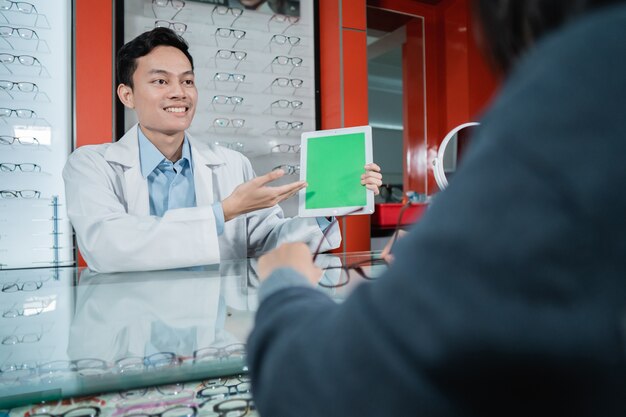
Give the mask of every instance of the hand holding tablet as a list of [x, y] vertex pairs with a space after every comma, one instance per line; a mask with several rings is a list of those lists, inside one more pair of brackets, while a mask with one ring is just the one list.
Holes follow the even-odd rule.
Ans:
[[373, 162], [371, 126], [355, 127], [302, 133], [300, 152], [300, 180], [307, 182], [308, 186], [304, 189], [299, 191], [299, 217], [338, 216], [349, 214], [370, 214], [374, 212], [374, 193], [360, 183], [365, 164]]

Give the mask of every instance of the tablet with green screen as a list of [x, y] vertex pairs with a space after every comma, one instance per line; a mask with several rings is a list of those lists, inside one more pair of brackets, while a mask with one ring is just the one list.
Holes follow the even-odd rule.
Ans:
[[365, 164], [373, 162], [371, 126], [356, 127], [303, 133], [301, 139], [300, 172], [300, 179], [307, 182], [308, 186], [299, 192], [299, 216], [304, 217], [327, 216], [338, 216], [361, 209], [351, 214], [370, 214], [374, 212], [374, 194], [360, 183]]

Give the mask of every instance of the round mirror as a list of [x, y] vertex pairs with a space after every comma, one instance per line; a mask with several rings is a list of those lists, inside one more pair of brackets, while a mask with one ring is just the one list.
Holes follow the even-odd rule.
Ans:
[[456, 170], [461, 157], [471, 139], [472, 132], [479, 123], [477, 122], [469, 122], [457, 126], [450, 131], [445, 137], [439, 147], [437, 155], [433, 161], [434, 167], [434, 178], [440, 190], [444, 190], [448, 185], [448, 179], [453, 175]]

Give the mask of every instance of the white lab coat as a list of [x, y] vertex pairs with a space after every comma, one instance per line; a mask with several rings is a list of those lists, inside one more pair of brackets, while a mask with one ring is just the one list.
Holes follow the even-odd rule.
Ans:
[[[74, 227], [80, 251], [92, 270], [99, 272], [112, 272], [165, 269], [219, 263], [221, 259], [239, 259], [257, 255], [288, 241], [306, 242], [313, 251], [323, 235], [315, 218], [301, 218], [285, 219], [279, 206], [248, 213], [225, 223], [223, 234], [218, 237], [212, 204], [229, 196], [238, 185], [253, 178], [255, 174], [248, 159], [240, 153], [222, 147], [204, 144], [187, 135], [191, 146], [197, 207], [173, 209], [166, 212], [163, 217], [150, 216], [147, 179], [141, 175], [137, 132], [138, 126], [134, 125], [118, 142], [80, 147], [70, 156], [63, 171], [69, 219]], [[336, 223], [323, 244], [322, 250], [338, 247], [342, 239]]]

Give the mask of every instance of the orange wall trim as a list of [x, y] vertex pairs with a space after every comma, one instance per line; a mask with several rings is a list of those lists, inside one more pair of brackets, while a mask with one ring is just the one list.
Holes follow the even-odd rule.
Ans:
[[365, 31], [367, 26], [366, 17], [366, 5], [364, 0], [341, 0], [342, 16], [342, 27], [347, 28], [361, 30]]
[[[320, 79], [321, 111], [322, 129], [329, 129], [364, 125], [368, 124], [367, 75], [366, 4], [365, 0], [319, 0]], [[334, 252], [370, 251], [370, 216], [362, 215], [360, 216], [351, 216], [339, 223], [342, 229], [343, 245]]]
[[76, 147], [88, 144], [111, 142], [113, 138], [113, 39], [113, 0], [75, 0], [75, 52], [76, 96]]
[[[113, 0], [75, 0], [75, 144], [76, 148], [84, 145], [111, 142], [113, 138], [113, 38]], [[87, 266], [77, 249], [77, 260], [80, 267]]]

